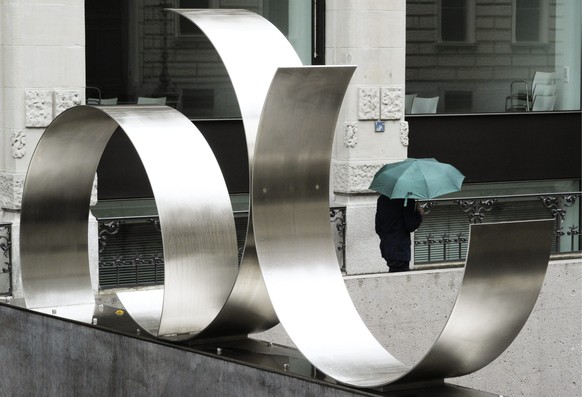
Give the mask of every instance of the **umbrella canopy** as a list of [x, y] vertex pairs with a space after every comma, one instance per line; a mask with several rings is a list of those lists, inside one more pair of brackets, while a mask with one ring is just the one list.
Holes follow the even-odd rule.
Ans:
[[439, 162], [433, 158], [417, 159], [409, 158], [399, 162], [384, 165], [375, 175], [369, 188], [390, 198], [398, 198], [431, 199], [449, 193], [459, 191], [465, 177], [456, 168], [449, 164]]

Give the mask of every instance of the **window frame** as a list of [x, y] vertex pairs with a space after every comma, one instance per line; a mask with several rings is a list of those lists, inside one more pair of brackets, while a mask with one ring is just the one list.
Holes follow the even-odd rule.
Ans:
[[550, 25], [549, 4], [549, 0], [540, 0], [540, 10], [538, 22], [538, 31], [539, 39], [534, 41], [517, 40], [518, 6], [518, 0], [512, 0], [512, 45], [527, 45], [525, 46], [546, 45], [549, 43], [549, 29]]

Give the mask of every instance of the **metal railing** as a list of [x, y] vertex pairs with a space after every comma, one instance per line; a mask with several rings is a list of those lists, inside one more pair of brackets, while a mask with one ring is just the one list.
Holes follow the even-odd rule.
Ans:
[[[125, 216], [117, 217], [98, 218], [99, 236], [99, 284], [101, 289], [114, 288], [124, 288], [140, 286], [164, 284], [164, 261], [162, 240], [160, 231], [159, 218], [155, 216]], [[330, 220], [340, 268], [345, 271], [345, 207], [335, 207], [330, 209]], [[239, 263], [243, 252], [246, 233], [248, 216], [248, 211], [238, 211], [234, 214], [237, 237]]]
[[0, 296], [8, 296], [12, 294], [12, 238], [11, 240], [12, 227], [11, 223], [0, 223]]
[[415, 265], [427, 265], [446, 262], [464, 262], [467, 250], [470, 224], [489, 222], [541, 219], [553, 218], [555, 222], [554, 239], [552, 250], [553, 255], [580, 252], [580, 205], [578, 199], [582, 196], [582, 192], [559, 192], [561, 193], [541, 194], [506, 195], [482, 197], [469, 197], [458, 199], [438, 199], [420, 202], [425, 212], [422, 226], [415, 232], [414, 246], [415, 250]]
[[[470, 197], [421, 201], [425, 213], [422, 225], [415, 233], [414, 248], [414, 262], [417, 267], [441, 264], [462, 264], [465, 259], [469, 237], [469, 225], [476, 223], [554, 218], [555, 222], [553, 254], [579, 253], [580, 249], [580, 199], [582, 192], [562, 192], [549, 194], [504, 195], [481, 197]], [[129, 287], [162, 284], [164, 279], [164, 257], [158, 218], [154, 216], [129, 216], [99, 219], [99, 276], [101, 288]], [[340, 269], [345, 272], [345, 243], [346, 209], [342, 207], [330, 208], [330, 221]], [[238, 210], [235, 214], [235, 220], [240, 261], [246, 233], [247, 212]]]
[[163, 249], [158, 218], [149, 216], [130, 216], [125, 217], [98, 219], [99, 231], [99, 285], [101, 289], [163, 284], [164, 278], [164, 264]]

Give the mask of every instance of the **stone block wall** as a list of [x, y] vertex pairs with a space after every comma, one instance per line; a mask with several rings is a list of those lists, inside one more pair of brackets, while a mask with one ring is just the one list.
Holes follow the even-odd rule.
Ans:
[[[13, 293], [15, 298], [22, 298], [22, 288], [20, 272], [19, 235], [19, 216], [26, 171], [35, 148], [44, 130], [60, 113], [69, 108], [85, 102], [85, 55], [84, 0], [57, 0], [48, 2], [43, 0], [17, 1], [0, 0], [0, 105], [0, 221], [12, 223], [12, 233]], [[89, 231], [93, 248], [90, 255], [94, 267], [97, 263], [97, 232], [95, 226]], [[96, 192], [94, 188], [93, 204], [96, 200]], [[67, 153], [63, 153], [63, 162], [67, 157]]]
[[84, 22], [84, 2], [80, 0], [60, 0], [51, 2], [32, 0], [27, 2], [7, 1], [0, 1], [0, 15], [2, 19], [2, 35], [0, 39], [0, 52], [3, 63], [0, 106], [0, 130], [2, 158], [0, 165], [0, 204], [4, 210], [19, 210], [24, 178], [31, 156], [43, 130], [49, 125], [53, 118], [69, 107], [81, 104], [84, 100], [85, 73]]

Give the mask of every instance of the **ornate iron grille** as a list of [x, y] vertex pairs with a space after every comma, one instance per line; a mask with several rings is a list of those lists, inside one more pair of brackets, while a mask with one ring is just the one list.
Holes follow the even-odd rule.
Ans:
[[464, 261], [467, 252], [469, 229], [471, 223], [544, 219], [553, 218], [555, 222], [554, 240], [552, 250], [554, 254], [566, 253], [580, 251], [580, 216], [578, 211], [578, 218], [574, 223], [564, 224], [568, 210], [576, 205], [576, 201], [582, 196], [581, 192], [559, 193], [541, 195], [519, 195], [454, 199], [439, 199], [422, 202], [425, 213], [422, 226], [415, 232], [415, 265], [422, 265], [434, 263]]
[[130, 287], [141, 285], [153, 285], [162, 284], [164, 279], [164, 271], [163, 250], [158, 218], [124, 218], [122, 219], [109, 219], [105, 221], [99, 221], [99, 282], [100, 288]]
[[0, 296], [8, 296], [12, 294], [12, 257], [11, 250], [12, 242], [11, 237], [12, 227], [10, 223], [0, 223]]
[[[99, 284], [101, 289], [116, 288], [128, 288], [132, 287], [164, 284], [164, 263], [163, 248], [158, 217], [129, 216], [125, 217], [98, 219], [99, 229]], [[331, 208], [330, 213], [330, 220], [336, 246], [337, 254], [341, 269], [345, 270], [344, 260], [345, 246], [344, 230], [345, 226], [345, 208]], [[234, 215], [237, 238], [239, 264], [242, 257], [248, 218], [248, 212], [238, 211]]]

